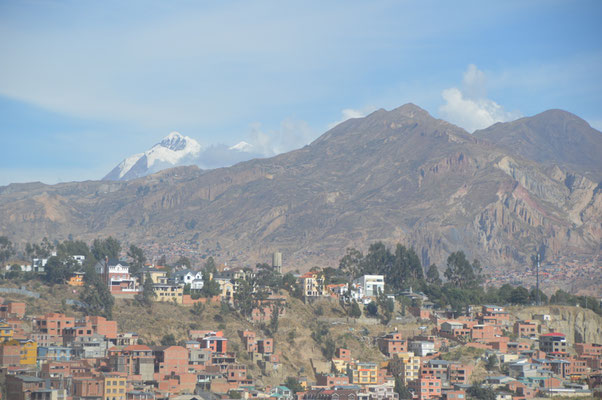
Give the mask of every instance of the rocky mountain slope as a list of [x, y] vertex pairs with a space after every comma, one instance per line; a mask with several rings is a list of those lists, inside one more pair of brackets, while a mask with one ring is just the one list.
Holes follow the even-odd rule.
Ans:
[[[415, 247], [424, 264], [435, 262], [442, 266], [449, 252], [461, 249], [482, 260], [486, 266], [501, 268], [520, 265], [543, 243], [548, 248], [548, 257], [579, 255], [597, 257], [602, 239], [602, 191], [598, 182], [577, 172], [575, 167], [591, 168], [589, 162], [580, 167], [578, 159], [568, 165], [561, 159], [558, 163], [540, 163], [495, 143], [485, 134], [471, 135], [456, 126], [434, 118], [417, 106], [408, 104], [391, 111], [379, 110], [364, 118], [349, 120], [335, 127], [304, 148], [271, 158], [247, 161], [228, 168], [202, 171], [194, 167], [175, 168], [128, 182], [81, 182], [49, 186], [40, 184], [10, 185], [0, 189], [0, 232], [18, 241], [30, 241], [46, 236], [61, 239], [70, 234], [88, 239], [111, 234], [124, 241], [141, 244], [155, 242], [165, 246], [177, 242], [202, 251], [220, 247], [226, 261], [249, 263], [265, 259], [267, 254], [277, 249], [285, 253], [288, 267], [301, 269], [338, 260], [348, 246], [363, 247], [377, 239], [392, 244], [399, 241]], [[556, 124], [575, 117], [567, 113], [553, 113]], [[594, 130], [593, 140], [599, 143], [602, 134]], [[572, 132], [577, 147], [579, 131]], [[531, 118], [547, 119], [545, 113]], [[513, 135], [513, 125], [505, 125]]]
[[602, 135], [581, 118], [562, 110], [549, 110], [532, 117], [524, 118], [506, 123], [498, 123], [488, 128], [474, 132], [474, 136], [491, 142], [515, 155], [549, 165], [560, 164], [592, 179], [597, 182], [602, 181]]

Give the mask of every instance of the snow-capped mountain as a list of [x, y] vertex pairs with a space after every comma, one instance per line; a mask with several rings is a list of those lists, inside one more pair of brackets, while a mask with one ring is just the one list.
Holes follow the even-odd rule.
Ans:
[[125, 159], [114, 168], [103, 180], [131, 180], [151, 174], [167, 168], [185, 165], [196, 165], [203, 169], [209, 169], [228, 166], [254, 158], [262, 157], [253, 145], [243, 141], [229, 147], [223, 144], [213, 145], [205, 148], [193, 139], [176, 132], [172, 132], [146, 152], [135, 154]]
[[146, 152], [133, 155], [125, 159], [103, 178], [105, 180], [130, 180], [157, 172], [163, 169], [181, 165], [187, 165], [194, 164], [202, 150], [202, 146], [196, 141], [190, 137], [184, 136], [177, 132], [172, 132]]

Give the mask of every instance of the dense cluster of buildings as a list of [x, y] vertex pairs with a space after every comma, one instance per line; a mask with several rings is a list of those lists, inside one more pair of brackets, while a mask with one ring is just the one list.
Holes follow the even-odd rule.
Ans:
[[[162, 346], [149, 346], [142, 344], [137, 334], [119, 332], [117, 323], [98, 316], [88, 316], [81, 320], [59, 313], [50, 313], [40, 316], [25, 316], [25, 303], [8, 302], [2, 305], [0, 328], [0, 366], [5, 377], [7, 398], [13, 400], [99, 400], [168, 399], [180, 394], [209, 391], [215, 393], [247, 392], [257, 393], [253, 379], [248, 378], [246, 366], [237, 361], [237, 354], [228, 348], [229, 339], [221, 331], [201, 330], [189, 330], [189, 340], [178, 345]], [[273, 338], [259, 337], [252, 331], [241, 331], [240, 336], [247, 356], [265, 370], [279, 369], [279, 359]]]
[[[583, 396], [602, 391], [602, 345], [593, 343], [569, 343], [565, 334], [550, 329], [553, 315], [534, 315], [528, 320], [517, 320], [502, 307], [495, 305], [472, 306], [460, 317], [445, 310], [436, 310], [425, 295], [408, 290], [397, 294], [416, 301], [406, 311], [425, 326], [419, 332], [391, 331], [371, 338], [375, 351], [382, 353], [382, 362], [371, 362], [353, 357], [353, 351], [339, 344], [325, 369], [314, 364], [313, 379], [300, 377], [300, 391], [294, 392], [284, 385], [272, 387], [260, 384], [246, 371], [250, 362], [259, 367], [263, 376], [282, 368], [274, 337], [262, 337], [253, 330], [238, 331], [241, 346], [237, 355], [223, 331], [207, 330], [189, 330], [187, 341], [168, 346], [145, 345], [135, 333], [120, 332], [116, 322], [97, 316], [87, 316], [80, 320], [61, 313], [50, 313], [38, 316], [26, 315], [25, 303], [1, 301], [0, 310], [0, 366], [3, 370], [7, 399], [17, 400], [143, 400], [209, 398], [260, 398], [278, 400], [398, 400], [395, 384], [401, 381], [412, 398], [418, 400], [444, 399], [448, 400], [465, 399], [473, 382], [477, 365], [486, 365], [488, 374], [484, 378], [484, 383], [495, 390], [499, 399], [524, 400], [540, 395], [560, 395]], [[183, 305], [191, 305], [198, 301], [219, 301], [232, 304], [240, 280], [252, 278], [253, 270], [222, 267], [207, 277], [197, 270], [181, 269], [168, 273], [163, 267], [144, 267], [140, 276], [151, 281], [156, 301], [167, 301]], [[304, 300], [309, 303], [322, 298], [367, 304], [384, 293], [384, 275], [365, 275], [348, 284], [327, 285], [320, 270], [298, 275], [297, 280]], [[124, 261], [107, 259], [97, 263], [95, 270], [115, 297], [128, 297], [139, 292], [145, 284], [130, 274], [129, 267]], [[249, 319], [251, 323], [267, 323], [274, 312], [286, 316], [286, 297], [273, 293], [255, 304]], [[207, 278], [219, 283], [220, 294], [212, 299], [197, 299], [189, 294], [203, 289]], [[468, 361], [454, 361], [446, 354], [473, 348], [480, 359]], [[82, 286], [82, 274], [76, 272], [67, 284]], [[273, 267], [281, 268], [281, 257], [273, 256]]]

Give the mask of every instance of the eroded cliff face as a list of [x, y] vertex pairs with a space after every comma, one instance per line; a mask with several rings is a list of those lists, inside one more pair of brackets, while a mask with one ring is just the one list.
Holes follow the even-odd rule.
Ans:
[[518, 310], [514, 314], [521, 319], [532, 319], [535, 314], [547, 314], [551, 316], [551, 321], [546, 323], [550, 331], [565, 333], [570, 344], [585, 342], [602, 344], [602, 317], [589, 310], [578, 307], [562, 306], [546, 306], [544, 307], [530, 307]]
[[398, 242], [415, 247], [425, 265], [435, 263], [441, 267], [450, 253], [460, 249], [492, 268], [524, 267], [534, 250], [544, 244], [550, 257], [599, 253], [602, 240], [602, 189], [596, 182], [564, 165], [540, 164], [480, 139], [445, 121], [435, 119], [416, 106], [408, 105], [392, 111], [379, 110], [367, 117], [345, 121], [304, 148], [268, 159], [248, 161], [228, 168], [202, 171], [195, 167], [180, 167], [128, 182], [82, 182], [49, 186], [40, 184], [14, 185], [0, 189], [0, 234], [9, 236], [17, 243], [41, 240], [45, 235], [61, 241], [70, 235], [85, 240], [111, 235], [127, 243], [154, 243], [169, 249], [174, 244], [196, 247], [198, 252], [217, 248], [231, 260], [252, 265], [265, 259], [274, 250], [285, 252], [290, 269], [307, 269], [317, 265], [336, 265], [348, 246], [364, 249], [371, 243], [380, 240], [391, 246]]

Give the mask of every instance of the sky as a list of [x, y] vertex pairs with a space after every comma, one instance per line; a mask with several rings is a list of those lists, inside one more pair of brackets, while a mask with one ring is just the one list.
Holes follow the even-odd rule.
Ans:
[[364, 116], [379, 108], [391, 109], [410, 102], [471, 132], [498, 122], [532, 115], [556, 107], [576, 114], [602, 131], [602, 1], [352, 1], [112, 1], [0, 0], [0, 183], [41, 181], [48, 184], [101, 178], [126, 157], [148, 149], [172, 131], [178, 131], [206, 146], [221, 144], [232, 145], [244, 140], [261, 148], [267, 156], [304, 146], [344, 119]]

